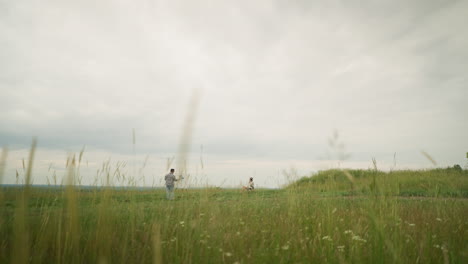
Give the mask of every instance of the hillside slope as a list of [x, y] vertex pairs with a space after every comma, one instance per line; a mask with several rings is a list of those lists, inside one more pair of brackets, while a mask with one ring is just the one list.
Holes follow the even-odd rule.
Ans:
[[386, 172], [375, 170], [357, 170], [347, 169], [339, 170], [337, 169], [322, 171], [307, 177], [303, 177], [287, 186], [286, 189], [298, 188], [313, 191], [330, 193], [337, 192], [344, 195], [363, 194], [395, 195], [406, 196], [423, 196], [436, 197], [440, 196], [461, 197], [468, 197], [468, 170], [463, 170], [455, 168], [449, 168], [445, 169], [419, 170], [406, 170]]

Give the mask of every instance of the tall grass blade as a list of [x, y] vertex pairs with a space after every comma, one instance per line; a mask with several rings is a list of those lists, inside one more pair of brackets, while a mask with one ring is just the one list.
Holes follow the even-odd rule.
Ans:
[[29, 157], [25, 180], [25, 185], [22, 192], [19, 196], [17, 206], [15, 212], [14, 233], [14, 237], [12, 259], [12, 263], [16, 263], [20, 264], [29, 262], [30, 243], [29, 232], [27, 221], [29, 216], [28, 213], [28, 201], [30, 189], [30, 185], [32, 176], [32, 171], [33, 163], [37, 142], [36, 138], [33, 139], [30, 152]]
[[75, 188], [75, 177], [76, 161], [75, 156], [68, 158], [71, 160], [69, 164], [66, 186], [66, 200], [67, 198], [66, 219], [68, 220], [67, 227], [67, 236], [66, 241], [70, 241], [70, 244], [65, 246], [68, 246], [68, 253], [71, 254], [73, 260], [79, 263], [79, 240], [80, 236], [79, 227], [79, 222], [77, 203], [77, 196]]
[[161, 264], [163, 263], [162, 258], [162, 253], [161, 236], [160, 229], [161, 229], [159, 224], [154, 223], [152, 227], [152, 232], [153, 252], [153, 264]]
[[194, 91], [191, 97], [186, 117], [184, 123], [184, 125], [179, 143], [177, 161], [176, 163], [178, 172], [177, 174], [181, 175], [183, 177], [187, 176], [184, 183], [186, 187], [190, 179], [187, 174], [187, 154], [190, 149], [191, 139], [197, 111], [200, 98], [198, 91]]
[[421, 154], [425, 157], [435, 166], [437, 166], [437, 162], [435, 160], [431, 155], [426, 152], [422, 150], [421, 149]]
[[6, 168], [6, 164], [8, 153], [8, 149], [7, 147], [3, 147], [2, 150], [2, 152], [0, 156], [0, 184], [2, 184], [3, 180], [3, 178], [4, 172]]

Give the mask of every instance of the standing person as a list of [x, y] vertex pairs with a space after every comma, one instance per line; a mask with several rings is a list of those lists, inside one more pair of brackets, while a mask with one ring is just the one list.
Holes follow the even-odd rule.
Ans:
[[166, 187], [166, 198], [169, 200], [173, 200], [174, 198], [174, 182], [177, 181], [177, 180], [174, 174], [175, 169], [171, 169], [169, 175], [168, 173], [165, 177]]
[[244, 191], [245, 190], [249, 190], [248, 191], [254, 190], [254, 186], [253, 177], [250, 177], [250, 178], [249, 182], [247, 186], [243, 186]]

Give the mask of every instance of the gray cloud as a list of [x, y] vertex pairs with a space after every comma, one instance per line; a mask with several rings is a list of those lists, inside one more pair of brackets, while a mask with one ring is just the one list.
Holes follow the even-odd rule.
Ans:
[[405, 159], [412, 162], [421, 161], [417, 150], [424, 148], [447, 163], [461, 162], [468, 146], [465, 137], [468, 127], [465, 119], [467, 97], [468, 37], [463, 33], [468, 21], [464, 12], [468, 7], [467, 1], [257, 1], [253, 2], [185, 1], [140, 1], [129, 3], [110, 1], [42, 1], [38, 3], [26, 1], [2, 1], [0, 7], [0, 144], [21, 147], [29, 145], [31, 136], [38, 136], [41, 147], [62, 149], [84, 145], [120, 153], [131, 153], [131, 129], [136, 128], [138, 147], [141, 152], [161, 154], [175, 153], [192, 89], [201, 88], [202, 98], [193, 137], [194, 147], [203, 144], [207, 153], [231, 158], [314, 159], [326, 152], [326, 140], [335, 127], [340, 130], [354, 159], [361, 161], [377, 153], [408, 153]]

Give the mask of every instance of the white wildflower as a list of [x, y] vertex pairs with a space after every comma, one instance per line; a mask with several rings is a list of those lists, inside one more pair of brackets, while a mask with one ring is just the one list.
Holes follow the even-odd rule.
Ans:
[[232, 256], [232, 253], [228, 252], [227, 253], [226, 251], [225, 256], [230, 257]]
[[353, 235], [352, 240], [360, 241], [361, 242], [365, 243], [368, 241], [364, 239], [357, 235]]

